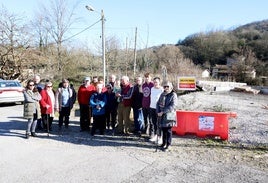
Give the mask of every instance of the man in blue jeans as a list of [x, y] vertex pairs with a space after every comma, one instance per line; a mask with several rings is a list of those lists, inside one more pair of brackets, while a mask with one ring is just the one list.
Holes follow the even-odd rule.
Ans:
[[142, 131], [144, 128], [144, 121], [142, 107], [142, 100], [143, 96], [142, 89], [142, 77], [136, 77], [136, 83], [133, 88], [132, 99], [132, 104], [134, 119], [135, 133], [140, 136]]

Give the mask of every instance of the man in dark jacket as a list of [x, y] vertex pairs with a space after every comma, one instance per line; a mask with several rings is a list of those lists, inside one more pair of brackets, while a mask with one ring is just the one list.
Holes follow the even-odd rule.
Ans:
[[136, 83], [133, 88], [132, 101], [132, 106], [133, 110], [134, 120], [135, 133], [140, 136], [142, 131], [144, 127], [144, 121], [142, 107], [142, 101], [143, 97], [142, 88], [142, 77], [136, 77]]

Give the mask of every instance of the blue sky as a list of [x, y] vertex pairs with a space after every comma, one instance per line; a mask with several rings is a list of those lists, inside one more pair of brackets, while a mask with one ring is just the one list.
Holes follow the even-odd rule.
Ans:
[[[122, 47], [126, 47], [127, 42], [129, 47], [134, 47], [135, 27], [137, 27], [137, 49], [142, 48], [164, 44], [176, 44], [179, 39], [183, 40], [186, 37], [192, 34], [200, 32], [205, 32], [213, 30], [227, 30], [238, 26], [257, 21], [268, 19], [268, 14], [267, 10], [268, 4], [268, 0], [164, 0], [89, 0], [71, 0], [72, 3], [77, 2], [79, 3], [76, 9], [76, 14], [81, 20], [72, 28], [72, 35], [91, 25], [100, 19], [100, 15], [95, 12], [89, 12], [84, 5], [91, 5], [95, 10], [100, 12], [103, 9], [106, 18], [105, 29], [105, 33], [106, 37], [116, 37], [119, 41]], [[32, 19], [36, 10], [38, 9], [40, 2], [48, 4], [49, 0], [0, 0], [0, 4], [5, 6], [9, 12], [22, 15], [28, 19]], [[73, 38], [73, 41], [80, 42], [91, 45], [101, 43], [100, 34], [101, 36], [101, 22], [86, 31]]]

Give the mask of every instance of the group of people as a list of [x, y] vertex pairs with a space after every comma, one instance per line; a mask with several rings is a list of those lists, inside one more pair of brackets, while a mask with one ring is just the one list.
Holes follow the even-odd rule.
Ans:
[[26, 133], [26, 138], [29, 138], [29, 136], [37, 137], [37, 134], [35, 133], [36, 127], [40, 130], [44, 129], [48, 131], [48, 132], [52, 130], [52, 123], [55, 115], [55, 111], [59, 113], [59, 128], [60, 130], [64, 122], [66, 129], [69, 125], [69, 120], [70, 112], [76, 100], [76, 92], [73, 87], [71, 87], [67, 79], [63, 79], [55, 93], [52, 87], [53, 87], [52, 81], [46, 80], [44, 85], [40, 83], [40, 76], [35, 75], [33, 79], [28, 79], [24, 92], [24, 110], [23, 115], [28, 121]]
[[[172, 132], [171, 128], [174, 126], [176, 119], [170, 119], [171, 114], [174, 114], [176, 109], [177, 96], [173, 89], [172, 83], [167, 81], [161, 85], [161, 81], [159, 77], [152, 78], [149, 72], [142, 77], [140, 76], [136, 77], [133, 85], [130, 81], [128, 76], [123, 76], [118, 80], [115, 75], [109, 75], [109, 82], [104, 86], [104, 78], [93, 77], [91, 82], [91, 77], [85, 77], [82, 84], [79, 88], [76, 97], [76, 92], [67, 79], [63, 79], [55, 93], [52, 89], [52, 82], [46, 81], [44, 85], [40, 85], [40, 77], [36, 76], [32, 79], [28, 80], [24, 94], [25, 98], [24, 107], [24, 117], [28, 119], [28, 126], [26, 132], [26, 139], [31, 135], [36, 138], [35, 127], [51, 130], [55, 112], [59, 112], [59, 121], [58, 126], [60, 131], [64, 122], [65, 128], [69, 128], [69, 120], [70, 112], [77, 98], [79, 104], [80, 120], [80, 132], [89, 131], [93, 137], [98, 129], [100, 135], [103, 135], [108, 128], [114, 134], [128, 135], [133, 132], [138, 135], [147, 134], [150, 136], [150, 141], [158, 143], [165, 151], [170, 148], [172, 137]], [[132, 108], [133, 113], [134, 125], [130, 118]]]

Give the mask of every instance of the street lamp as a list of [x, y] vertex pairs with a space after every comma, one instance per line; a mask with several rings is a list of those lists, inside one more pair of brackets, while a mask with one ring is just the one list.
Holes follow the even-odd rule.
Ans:
[[[101, 10], [100, 16], [101, 14], [101, 19], [100, 19], [102, 23], [102, 54], [103, 70], [103, 75], [104, 85], [105, 87], [106, 75], [106, 68], [105, 53], [105, 40], [104, 31], [104, 27], [105, 19], [103, 10]], [[95, 11], [94, 8], [93, 8], [90, 6], [87, 5], [85, 6], [87, 10], [92, 11], [94, 11], [98, 13], [100, 12]]]

